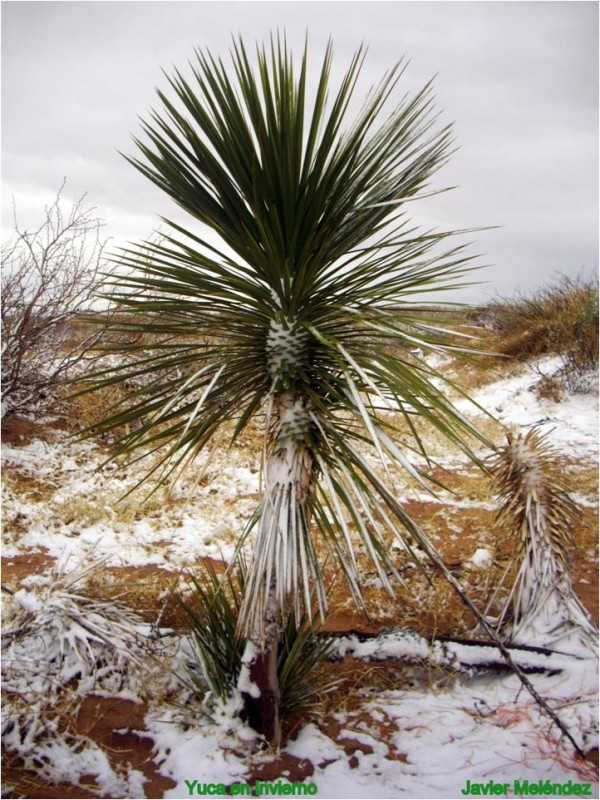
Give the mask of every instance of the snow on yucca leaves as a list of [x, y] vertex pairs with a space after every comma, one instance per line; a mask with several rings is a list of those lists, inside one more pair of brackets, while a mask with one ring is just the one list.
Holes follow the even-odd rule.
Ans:
[[596, 642], [596, 633], [590, 618], [574, 592], [569, 571], [569, 548], [573, 546], [570, 529], [578, 510], [568, 493], [558, 452], [548, 443], [547, 437], [534, 428], [524, 435], [508, 436], [508, 443], [498, 451], [493, 467], [495, 491], [501, 501], [497, 524], [505, 525], [512, 531], [516, 541], [514, 560], [517, 570], [513, 585], [497, 624], [511, 642], [572, 647], [575, 641], [588, 646]]

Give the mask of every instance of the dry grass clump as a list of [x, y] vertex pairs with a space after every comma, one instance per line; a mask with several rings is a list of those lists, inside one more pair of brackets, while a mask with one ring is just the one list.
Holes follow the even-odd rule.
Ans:
[[100, 414], [122, 400], [126, 393], [118, 386], [107, 387], [97, 391], [93, 396], [88, 393], [84, 394], [78, 394], [86, 388], [83, 382], [72, 383], [69, 387], [64, 387], [64, 394], [68, 396], [68, 419], [74, 432], [90, 426], [96, 423]]
[[599, 326], [598, 281], [592, 278], [562, 276], [558, 281], [539, 289], [531, 295], [518, 294], [513, 299], [501, 298], [489, 306], [486, 314], [492, 321], [497, 333], [497, 348], [502, 354], [521, 359], [534, 358], [545, 354], [560, 355], [563, 361], [564, 374], [567, 384], [572, 383], [587, 370], [592, 369], [598, 365]]
[[[56, 481], [45, 476], [41, 478], [33, 474], [8, 468], [4, 468], [3, 473], [3, 490], [6, 492], [18, 497], [20, 501], [40, 503], [43, 502], [48, 502], [58, 487]], [[3, 515], [3, 521], [7, 524], [9, 530], [11, 524], [14, 520], [10, 513]]]

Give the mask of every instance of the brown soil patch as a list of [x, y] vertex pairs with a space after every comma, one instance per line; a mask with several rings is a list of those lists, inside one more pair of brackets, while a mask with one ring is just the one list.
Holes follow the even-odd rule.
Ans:
[[179, 580], [179, 573], [162, 566], [147, 564], [138, 566], [110, 567], [101, 567], [91, 573], [87, 586], [89, 592], [105, 599], [117, 599], [137, 612], [145, 622], [153, 624], [160, 620], [160, 626], [176, 627], [178, 607], [173, 594]]
[[21, 581], [30, 575], [35, 574], [43, 574], [49, 572], [56, 563], [56, 559], [47, 554], [47, 551], [35, 553], [20, 554], [12, 556], [2, 556], [1, 560], [2, 574], [2, 582], [15, 591], [19, 588]]
[[[78, 712], [71, 725], [71, 732], [88, 737], [98, 744], [106, 754], [115, 770], [122, 773], [128, 766], [145, 774], [144, 793], [146, 798], [162, 798], [165, 792], [175, 786], [175, 782], [159, 773], [153, 757], [151, 740], [138, 732], [144, 730], [144, 716], [147, 710], [146, 705], [126, 700], [89, 695], [84, 699]], [[9, 755], [4, 759], [3, 772], [3, 782], [6, 787], [11, 787], [11, 797], [61, 799], [68, 800], [79, 798], [108, 797], [104, 795], [98, 795], [97, 786], [92, 776], [81, 781], [90, 791], [64, 783], [48, 784], [41, 782], [34, 772], [23, 769], [21, 760]]]
[[140, 733], [144, 728], [144, 718], [147, 708], [145, 704], [138, 704], [128, 700], [91, 696], [85, 697], [76, 720], [77, 731], [92, 738], [108, 755], [114, 765], [123, 767], [129, 763], [133, 769], [142, 771], [146, 777], [144, 788], [146, 798], [162, 798], [165, 791], [174, 787], [177, 783], [157, 772], [157, 767], [152, 757], [152, 740]]
[[300, 759], [287, 753], [274, 755], [266, 761], [252, 765], [249, 772], [244, 778], [244, 782], [254, 785], [256, 781], [267, 782], [274, 782], [280, 779], [286, 779], [291, 782], [303, 782], [310, 778], [314, 773], [314, 765], [307, 759]]
[[89, 591], [98, 596], [108, 599], [118, 599], [133, 609], [147, 622], [176, 630], [185, 629], [189, 623], [189, 618], [177, 598], [185, 591], [187, 574], [193, 574], [196, 568], [207, 562], [211, 562], [217, 573], [223, 572], [227, 566], [222, 562], [207, 558], [200, 558], [183, 569], [177, 570], [173, 567], [148, 564], [139, 566], [110, 567], [97, 569], [91, 574], [88, 584]]
[[356, 610], [343, 610], [341, 611], [333, 611], [324, 624], [323, 630], [329, 633], [345, 633], [349, 631], [354, 631], [362, 633], [377, 633], [381, 627], [381, 622], [375, 621], [364, 613]]
[[36, 439], [42, 439], [46, 438], [49, 431], [66, 427], [61, 422], [55, 421], [50, 424], [42, 424], [14, 414], [9, 414], [3, 419], [1, 427], [1, 442], [15, 446], [26, 446]]
[[[331, 739], [342, 747], [351, 769], [359, 766], [361, 755], [369, 755], [375, 752], [374, 745], [378, 743], [384, 745], [387, 751], [383, 757], [388, 760], [400, 761], [406, 763], [407, 759], [405, 754], [401, 753], [392, 743], [393, 736], [398, 730], [396, 722], [382, 711], [378, 719], [374, 718], [360, 706], [347, 712], [347, 717], [343, 723], [338, 721], [330, 716], [317, 722], [318, 727]], [[352, 735], [355, 730], [360, 736]], [[369, 744], [369, 739], [373, 741], [373, 745]]]
[[[89, 798], [98, 798], [97, 794], [82, 788], [76, 788], [69, 784], [63, 783], [50, 784], [46, 782], [42, 782], [33, 771], [23, 769], [21, 760], [4, 756], [2, 774], [5, 796], [11, 798], [27, 798], [33, 800], [85, 800]], [[89, 788], [94, 788], [92, 783]]]

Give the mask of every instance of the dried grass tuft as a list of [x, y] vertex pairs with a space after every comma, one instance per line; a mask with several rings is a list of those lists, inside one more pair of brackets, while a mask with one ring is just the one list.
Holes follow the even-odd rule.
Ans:
[[528, 296], [521, 294], [512, 299], [502, 298], [491, 305], [485, 314], [492, 319], [496, 330], [498, 351], [513, 358], [528, 359], [547, 354], [559, 355], [562, 361], [562, 378], [569, 389], [576, 389], [578, 381], [584, 373], [597, 367], [599, 347], [599, 314], [598, 279], [592, 278], [562, 276], [557, 282], [542, 288]]

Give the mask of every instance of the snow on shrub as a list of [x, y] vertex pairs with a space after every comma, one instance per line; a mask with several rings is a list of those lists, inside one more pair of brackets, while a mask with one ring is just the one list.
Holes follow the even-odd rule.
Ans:
[[[67, 781], [78, 787], [86, 775], [85, 789], [109, 796], [120, 797], [142, 797], [143, 774], [128, 769], [119, 775], [112, 767], [107, 756], [92, 740], [69, 729], [70, 720], [74, 719], [84, 697], [90, 694], [141, 700], [150, 652], [138, 618], [130, 611], [115, 601], [87, 597], [80, 589], [81, 581], [97, 566], [97, 562], [70, 573], [49, 577], [31, 576], [18, 591], [11, 594], [5, 614], [6, 630], [3, 634], [3, 656], [1, 665], [3, 688], [2, 739], [8, 752], [21, 758], [24, 768], [34, 770], [41, 779], [53, 782]], [[97, 787], [88, 785], [92, 775]]]

